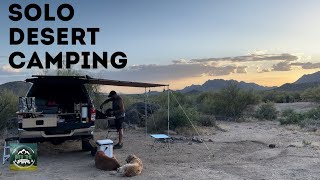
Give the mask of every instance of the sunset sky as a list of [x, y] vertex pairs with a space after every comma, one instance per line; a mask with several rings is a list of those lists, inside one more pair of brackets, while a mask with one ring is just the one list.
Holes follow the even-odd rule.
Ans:
[[[114, 0], [106, 1], [102, 0], [90, 1], [81, 0], [41, 1], [34, 1], [40, 5], [50, 3], [53, 14], [60, 3], [70, 3], [75, 8], [75, 18], [68, 22], [43, 22], [45, 21], [30, 22], [24, 19], [19, 22], [11, 22], [8, 17], [9, 15], [8, 8], [11, 3], [17, 2], [23, 7], [32, 2], [31, 0], [20, 1], [2, 0], [0, 4], [0, 84], [15, 80], [22, 80], [31, 75], [40, 73], [39, 69], [28, 70], [24, 69], [16, 70], [11, 68], [8, 62], [8, 56], [13, 52], [19, 50], [26, 54], [27, 59], [34, 50], [43, 58], [45, 50], [53, 54], [62, 51], [84, 51], [106, 52], [124, 51], [128, 57], [128, 66], [122, 70], [117, 71], [113, 68], [93, 70], [85, 72], [97, 77], [111, 79], [163, 83], [168, 84], [174, 89], [178, 89], [195, 84], [201, 84], [210, 79], [233, 79], [241, 81], [252, 82], [266, 86], [276, 86], [295, 81], [304, 74], [309, 74], [320, 70], [320, 20], [320, 0], [268, 0], [264, 1], [248, 0], [209, 0], [205, 1], [187, 0], [173, 0], [154, 1], [142, 0], [132, 1], [126, 0], [122, 1]], [[42, 28], [47, 27], [79, 27], [84, 28], [99, 27], [100, 31], [97, 35], [97, 44], [85, 46], [27, 46], [25, 42], [19, 46], [9, 46], [9, 27], [18, 27], [24, 29], [32, 27]], [[133, 90], [121, 89], [122, 92], [128, 92]], [[80, 69], [77, 64], [73, 69]], [[111, 87], [107, 87], [103, 90], [108, 91]]]

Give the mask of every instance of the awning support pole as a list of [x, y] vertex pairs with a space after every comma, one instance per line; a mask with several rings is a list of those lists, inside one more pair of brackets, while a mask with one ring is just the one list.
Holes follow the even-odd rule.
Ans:
[[168, 85], [167, 89], [168, 93], [167, 91], [168, 95], [168, 120], [167, 124], [168, 132], [168, 136], [170, 136], [169, 132], [169, 128], [170, 116], [170, 92], [169, 85]]
[[146, 134], [146, 138], [148, 134], [147, 133], [147, 98], [146, 100], [147, 96], [147, 91], [145, 86], [145, 122]]

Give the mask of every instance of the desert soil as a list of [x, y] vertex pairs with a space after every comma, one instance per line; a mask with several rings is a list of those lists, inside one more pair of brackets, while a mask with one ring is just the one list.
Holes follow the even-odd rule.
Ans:
[[297, 112], [302, 113], [310, 110], [319, 106], [317, 103], [307, 102], [296, 102], [294, 103], [276, 103], [275, 105], [276, 109], [280, 112], [284, 112], [283, 111], [288, 109], [292, 109]]
[[[124, 138], [124, 148], [114, 150], [114, 154], [122, 165], [126, 157], [130, 154], [135, 154], [142, 159], [144, 166], [144, 170], [141, 175], [130, 179], [199, 179], [252, 179], [256, 180], [261, 179], [279, 180], [298, 179], [320, 179], [320, 144], [319, 133], [315, 132], [305, 132], [297, 127], [293, 126], [280, 126], [277, 122], [266, 121], [262, 122], [244, 122], [240, 123], [232, 122], [218, 122], [219, 126], [227, 131], [218, 131], [213, 128], [204, 135], [205, 143], [198, 143], [185, 140], [178, 140], [171, 144], [169, 149], [165, 148], [165, 144], [161, 143], [156, 145], [156, 150], [150, 148], [154, 140], [146, 136], [143, 130], [126, 130]], [[33, 179], [56, 179], [60, 180], [87, 179], [120, 179], [124, 177], [116, 177], [109, 172], [96, 169], [94, 165], [94, 159], [89, 152], [84, 152], [80, 151], [80, 142], [66, 142], [61, 145], [55, 146], [48, 143], [42, 143], [38, 145], [39, 150], [38, 163], [38, 170], [34, 172], [9, 171], [8, 163], [0, 166], [0, 179], [14, 179], [18, 180]], [[105, 132], [96, 132], [95, 137], [99, 139], [103, 138]], [[269, 144], [275, 144], [276, 148], [269, 148]], [[115, 133], [111, 137], [111, 139], [116, 139]], [[214, 157], [210, 156], [210, 150], [214, 155]], [[209, 138], [214, 142], [208, 142]], [[208, 151], [205, 144], [209, 147]]]

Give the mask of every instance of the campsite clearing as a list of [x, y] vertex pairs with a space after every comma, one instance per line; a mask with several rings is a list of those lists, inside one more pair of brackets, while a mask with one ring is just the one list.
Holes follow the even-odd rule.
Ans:
[[[114, 150], [114, 154], [122, 165], [127, 155], [134, 154], [141, 158], [144, 164], [144, 171], [140, 176], [131, 178], [132, 179], [246, 179], [318, 179], [320, 172], [320, 142], [318, 132], [311, 133], [301, 131], [298, 127], [290, 126], [279, 126], [278, 122], [265, 121], [263, 122], [246, 122], [242, 123], [228, 122], [218, 122], [219, 126], [227, 131], [226, 132], [218, 131], [213, 128], [210, 135], [204, 137], [205, 142], [214, 154], [214, 158], [208, 158], [209, 153], [203, 143], [191, 143], [187, 140], [177, 141], [171, 145], [169, 151], [165, 148], [162, 148], [162, 144], [157, 144], [158, 148], [157, 151], [151, 148], [153, 141], [150, 137], [146, 138], [143, 129], [124, 131], [124, 148]], [[1, 165], [0, 172], [0, 179], [70, 179], [122, 179], [113, 175], [108, 172], [96, 169], [94, 165], [94, 159], [89, 152], [81, 152], [80, 142], [66, 142], [61, 145], [55, 146], [48, 143], [39, 143], [38, 170], [34, 172], [27, 172], [23, 171], [17, 172], [9, 170], [8, 164]], [[101, 139], [105, 133], [103, 130], [95, 133], [96, 139]], [[276, 148], [269, 148], [269, 144], [275, 144]], [[117, 138], [114, 134], [111, 139]], [[209, 138], [214, 142], [208, 142]]]

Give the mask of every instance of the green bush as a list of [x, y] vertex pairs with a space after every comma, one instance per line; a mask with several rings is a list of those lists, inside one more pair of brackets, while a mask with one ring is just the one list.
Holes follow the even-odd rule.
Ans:
[[320, 107], [316, 108], [310, 110], [305, 113], [304, 114], [305, 120], [303, 120], [300, 124], [301, 127], [314, 130], [318, 129], [320, 126]]
[[312, 109], [304, 113], [298, 113], [291, 109], [289, 109], [285, 110], [282, 114], [282, 118], [280, 118], [280, 123], [283, 124], [297, 124], [304, 128], [315, 130], [319, 128], [320, 126], [320, 107], [314, 109]]
[[[170, 128], [171, 126], [173, 130], [174, 129], [178, 127], [190, 127], [191, 125], [191, 124], [186, 116], [180, 108], [173, 108], [170, 112]], [[184, 110], [188, 116], [191, 121], [195, 124], [196, 124], [199, 118], [199, 114], [197, 112], [194, 108], [184, 108]]]
[[265, 91], [260, 93], [261, 99], [264, 102], [284, 103], [288, 103], [297, 102], [301, 101], [301, 93], [299, 92], [288, 92], [278, 91], [272, 90], [274, 91]]
[[203, 113], [211, 115], [214, 114], [215, 106], [215, 99], [216, 93], [212, 92], [204, 92], [197, 96], [196, 98], [196, 102], [198, 109], [198, 111]]
[[10, 91], [5, 90], [0, 92], [0, 129], [2, 129], [7, 126], [8, 123], [7, 123], [9, 119], [14, 117], [16, 116], [15, 113], [17, 111], [18, 107], [18, 97]]
[[282, 113], [282, 117], [280, 119], [280, 124], [284, 125], [285, 124], [300, 124], [305, 118], [304, 114], [298, 113], [296, 112], [292, 109], [288, 109], [286, 110]]
[[216, 125], [216, 120], [214, 116], [210, 115], [200, 115], [199, 117], [198, 124], [202, 126], [212, 127]]
[[[167, 110], [163, 108], [158, 109], [153, 115], [149, 115], [148, 119], [147, 124], [148, 131], [154, 132], [158, 132], [167, 129]], [[170, 129], [172, 129], [171, 126]]]
[[320, 102], [320, 87], [316, 87], [318, 88], [310, 88], [306, 90], [302, 93], [302, 98], [306, 100], [316, 102]]
[[260, 106], [256, 112], [256, 113], [255, 117], [261, 120], [272, 120], [277, 118], [277, 111], [275, 107], [274, 103], [268, 102], [269, 103], [265, 103]]
[[316, 108], [310, 110], [305, 113], [305, 117], [309, 119], [320, 120], [320, 107]]
[[[167, 120], [168, 122], [167, 113], [167, 109], [161, 108], [155, 112], [153, 117], [149, 115], [148, 128], [148, 129], [156, 131], [162, 130], [166, 130], [167, 128]], [[191, 127], [191, 124], [188, 119], [183, 112], [179, 107], [174, 107], [170, 108], [170, 129], [174, 130], [179, 127]], [[193, 108], [185, 108], [184, 106], [184, 110], [192, 122], [196, 125], [199, 120], [199, 113]]]
[[203, 107], [207, 106], [205, 111], [201, 111], [207, 114], [210, 109], [211, 114], [227, 117], [235, 120], [241, 117], [244, 111], [249, 105], [253, 105], [258, 103], [259, 102], [259, 98], [257, 94], [252, 90], [241, 90], [237, 85], [233, 84], [232, 84], [227, 87], [214, 94], [213, 96], [207, 96], [212, 98], [208, 99], [210, 98], [205, 98], [205, 100], [202, 105]]

